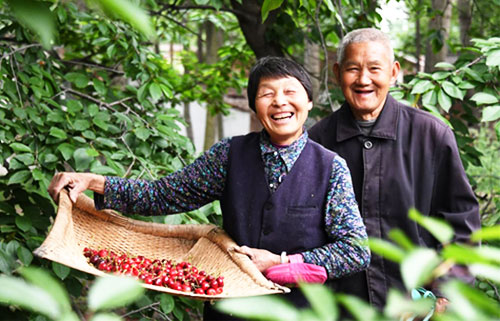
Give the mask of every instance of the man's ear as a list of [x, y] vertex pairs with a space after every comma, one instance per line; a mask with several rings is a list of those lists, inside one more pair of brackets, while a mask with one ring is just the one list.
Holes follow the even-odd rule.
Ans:
[[397, 61], [395, 61], [392, 66], [391, 75], [391, 85], [393, 85], [395, 84], [400, 71], [400, 63]]
[[333, 72], [335, 77], [335, 81], [337, 85], [340, 85], [340, 65], [337, 63], [335, 63], [333, 67]]

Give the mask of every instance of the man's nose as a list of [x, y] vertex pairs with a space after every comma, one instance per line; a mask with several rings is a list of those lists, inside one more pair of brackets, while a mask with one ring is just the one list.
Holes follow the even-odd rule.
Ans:
[[357, 83], [361, 85], [367, 85], [371, 83], [371, 80], [369, 71], [365, 69], [362, 69], [359, 74], [357, 79]]

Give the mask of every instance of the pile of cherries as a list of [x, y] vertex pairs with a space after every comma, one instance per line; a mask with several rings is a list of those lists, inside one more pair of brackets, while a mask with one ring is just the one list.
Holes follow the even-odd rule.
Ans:
[[151, 260], [142, 256], [130, 257], [125, 254], [119, 255], [106, 249], [95, 250], [85, 247], [83, 253], [89, 263], [101, 271], [136, 277], [145, 283], [154, 285], [167, 287], [179, 291], [208, 295], [215, 295], [223, 293], [224, 281], [223, 276], [216, 277], [209, 275], [204, 271], [200, 271], [190, 263], [186, 262], [174, 263], [170, 260], [162, 259]]

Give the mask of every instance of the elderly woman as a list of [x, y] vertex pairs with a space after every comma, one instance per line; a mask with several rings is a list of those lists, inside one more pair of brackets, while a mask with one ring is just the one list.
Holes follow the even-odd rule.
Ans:
[[[274, 281], [281, 283], [290, 283], [300, 279], [316, 282], [339, 278], [365, 269], [369, 265], [370, 253], [365, 244], [367, 236], [354, 195], [349, 171], [344, 160], [334, 153], [309, 140], [304, 124], [313, 105], [311, 81], [307, 73], [299, 64], [285, 58], [268, 57], [258, 60], [251, 70], [248, 83], [248, 101], [264, 128], [261, 132], [224, 139], [216, 144], [191, 164], [182, 169], [156, 181], [134, 180], [115, 177], [105, 177], [89, 173], [57, 173], [49, 186], [49, 192], [55, 200], [63, 187], [69, 187], [72, 200], [76, 200], [78, 194], [87, 189], [95, 191], [96, 208], [111, 208], [124, 213], [137, 213], [145, 215], [160, 215], [190, 211], [215, 200], [220, 200], [223, 219], [223, 228], [241, 247], [236, 250], [248, 255], [261, 271]], [[279, 273], [279, 267], [290, 262], [298, 265], [297, 275]], [[287, 296], [296, 306], [303, 306], [305, 302], [299, 291], [294, 290]], [[222, 319], [209, 307], [205, 312], [205, 319]]]

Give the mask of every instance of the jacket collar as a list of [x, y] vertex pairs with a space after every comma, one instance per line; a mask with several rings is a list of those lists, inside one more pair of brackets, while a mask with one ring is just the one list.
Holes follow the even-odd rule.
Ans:
[[[400, 107], [395, 99], [388, 94], [383, 108], [369, 136], [378, 138], [395, 140], [397, 131]], [[340, 142], [356, 136], [360, 136], [362, 134], [347, 102], [342, 105], [342, 106], [338, 113], [337, 124], [337, 141]]]

